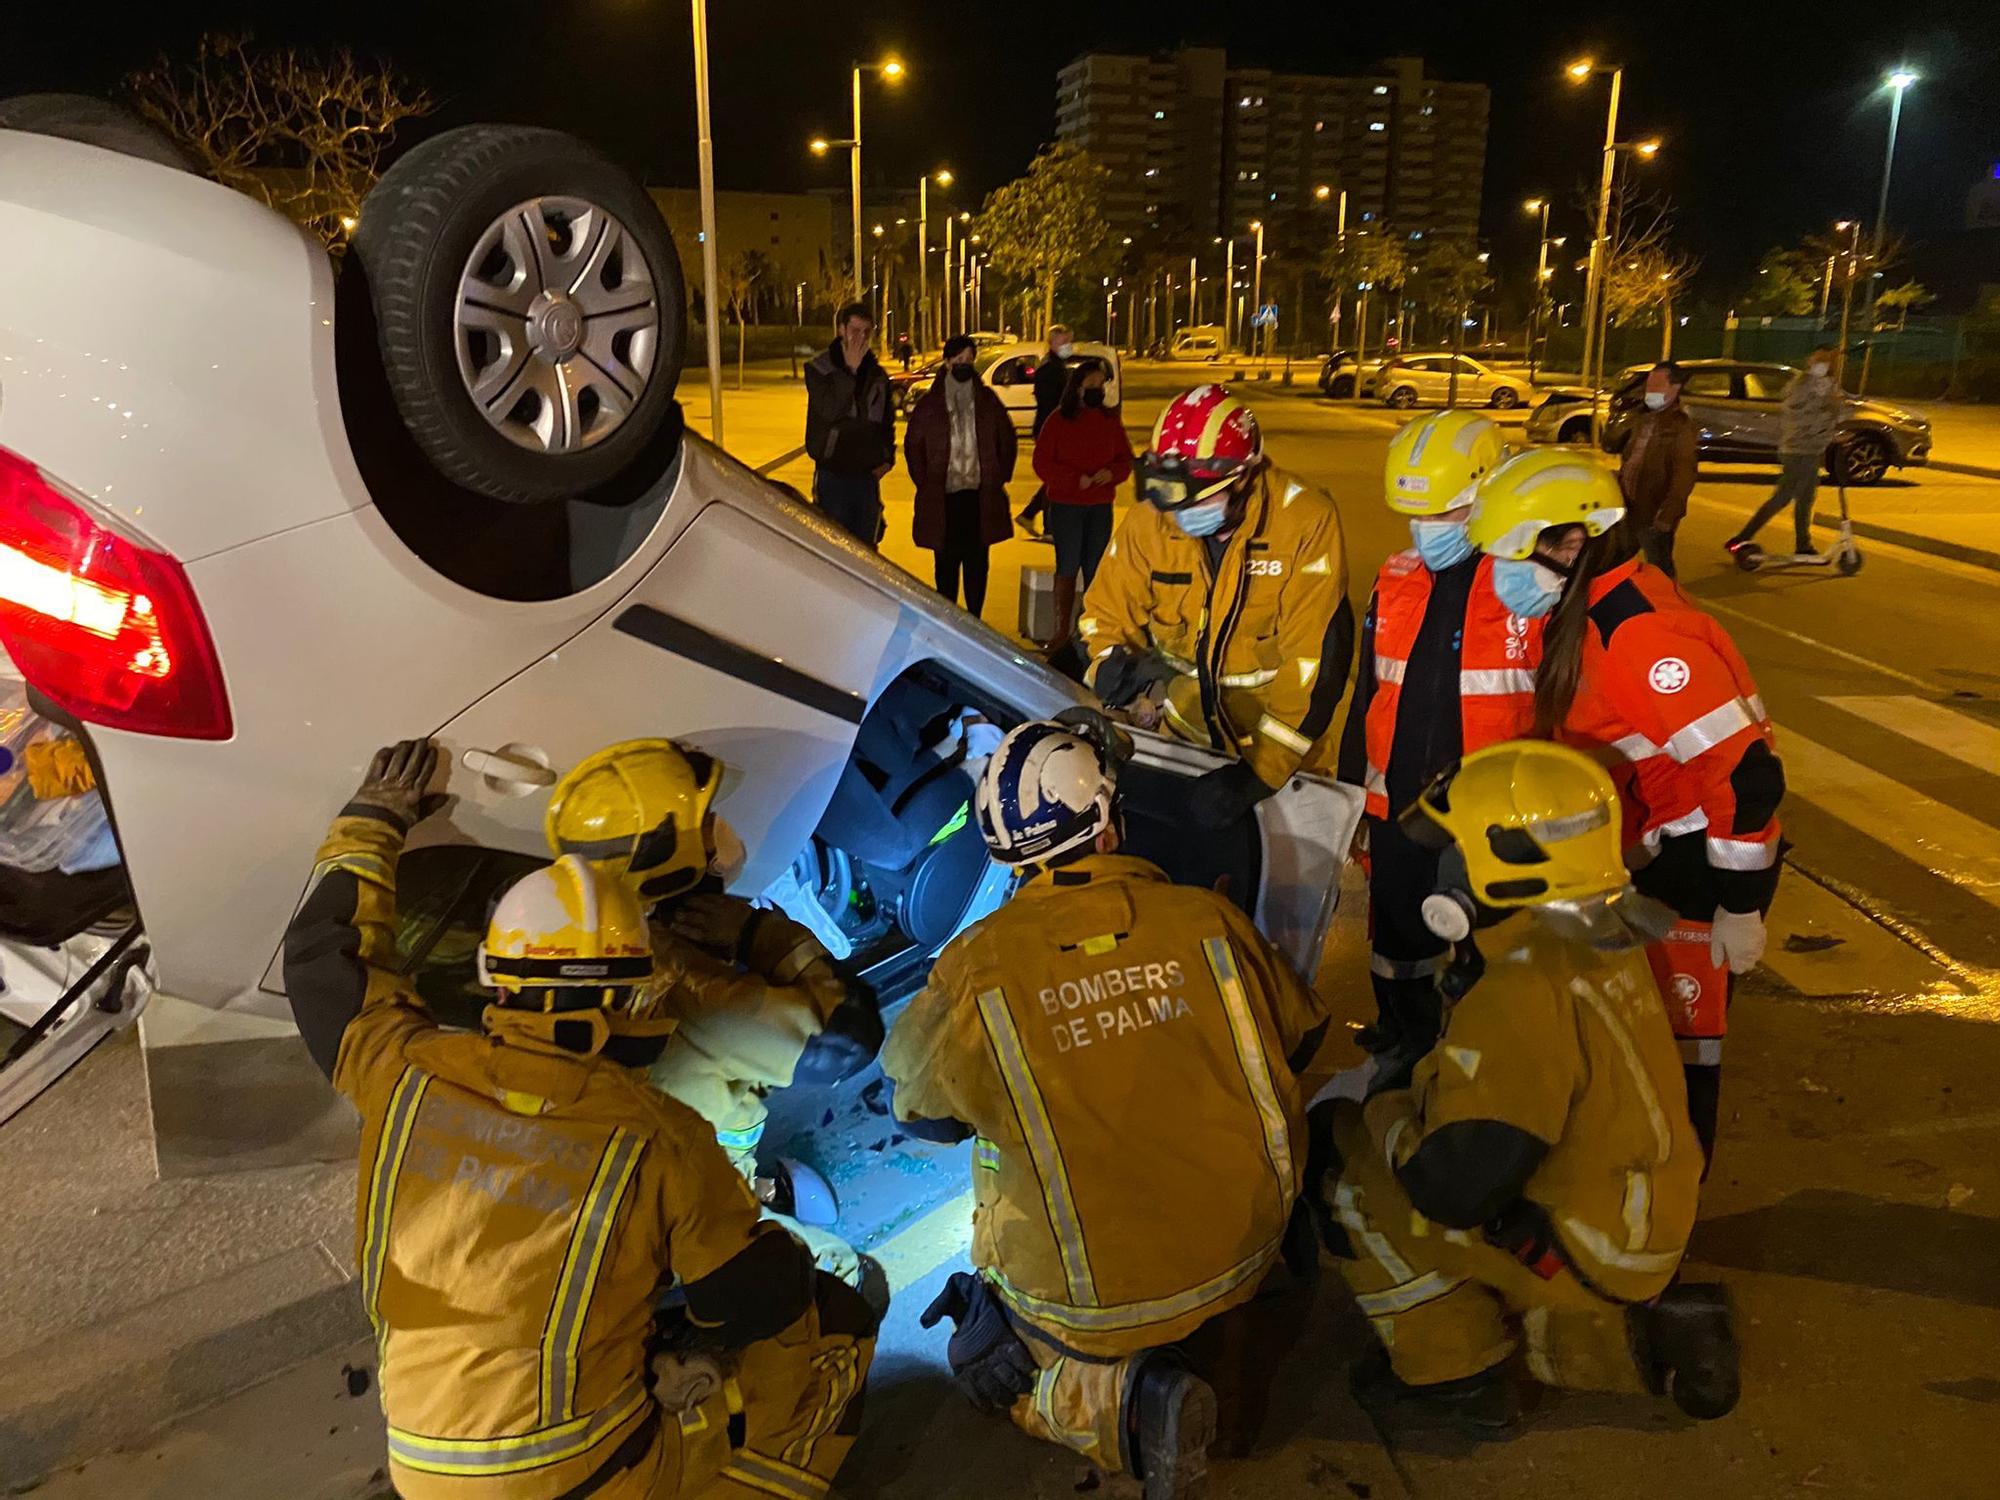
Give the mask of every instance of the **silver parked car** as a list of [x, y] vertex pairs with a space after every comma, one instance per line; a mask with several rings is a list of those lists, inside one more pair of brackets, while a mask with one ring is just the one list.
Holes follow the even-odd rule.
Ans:
[[1507, 409], [1523, 405], [1532, 391], [1526, 378], [1502, 374], [1469, 357], [1447, 353], [1424, 353], [1397, 358], [1362, 376], [1361, 396], [1377, 397], [1395, 409], [1444, 404], [1450, 397], [1454, 367], [1457, 375], [1456, 399], [1459, 404]]
[[[1705, 463], [1774, 464], [1778, 461], [1780, 398], [1797, 369], [1788, 365], [1705, 359], [1681, 362], [1687, 377], [1680, 401], [1699, 425], [1699, 458]], [[1860, 485], [1879, 484], [1892, 467], [1916, 467], [1928, 463], [1932, 442], [1931, 424], [1924, 417], [1891, 404], [1848, 394], [1835, 443], [1826, 454], [1829, 473], [1833, 473], [1838, 452], [1845, 482]], [[1528, 418], [1527, 435], [1531, 441], [1549, 443], [1589, 442], [1589, 391], [1573, 386], [1552, 391]], [[1621, 448], [1624, 429], [1642, 408], [1643, 386], [1650, 364], [1625, 369], [1612, 391], [1604, 424], [1604, 446]]]

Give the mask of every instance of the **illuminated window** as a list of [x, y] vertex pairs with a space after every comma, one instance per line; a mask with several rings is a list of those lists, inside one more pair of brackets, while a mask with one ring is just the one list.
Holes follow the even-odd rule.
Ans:
[[1248, 109], [1251, 105], [1251, 100], [1250, 96], [1243, 96], [1240, 100], [1238, 107]]
[[[1326, 122], [1322, 119], [1315, 122], [1315, 132], [1323, 132], [1325, 129]], [[1996, 167], [1996, 176], [2000, 176], [2000, 167]]]
[[1153, 116], [1154, 120], [1159, 121], [1163, 121], [1167, 118], [1165, 112], [1161, 110], [1155, 110]]
[[1379, 121], [1371, 121], [1368, 128], [1372, 132], [1384, 132], [1386, 129], [1386, 123]]
[[1388, 94], [1389, 90], [1387, 86], [1381, 85], [1375, 85], [1372, 91], [1375, 96], [1384, 96]]

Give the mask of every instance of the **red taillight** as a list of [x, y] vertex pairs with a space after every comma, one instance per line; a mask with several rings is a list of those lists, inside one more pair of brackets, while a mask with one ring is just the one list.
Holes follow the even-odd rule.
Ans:
[[80, 499], [60, 489], [28, 461], [0, 447], [0, 642], [31, 687], [84, 722], [160, 736], [217, 740], [231, 737], [232, 719], [215, 648], [186, 573], [173, 557], [151, 548]]

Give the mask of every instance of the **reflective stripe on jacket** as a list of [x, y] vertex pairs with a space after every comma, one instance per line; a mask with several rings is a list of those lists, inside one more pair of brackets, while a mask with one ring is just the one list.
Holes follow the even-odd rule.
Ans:
[[[1482, 557], [1476, 569], [1460, 637], [1458, 694], [1462, 727], [1461, 755], [1530, 732], [1534, 718], [1534, 671], [1541, 658], [1543, 621], [1519, 617], [1501, 603], [1492, 586], [1493, 558]], [[1366, 716], [1366, 813], [1377, 818], [1388, 818], [1387, 777], [1406, 671], [1431, 597], [1433, 577], [1413, 549], [1389, 557], [1379, 572], [1372, 605], [1374, 686]]]
[[1280, 786], [1293, 771], [1332, 769], [1335, 747], [1331, 719], [1344, 690], [1352, 649], [1352, 610], [1346, 606], [1347, 562], [1338, 510], [1327, 494], [1276, 468], [1267, 468], [1217, 570], [1211, 570], [1205, 544], [1182, 533], [1168, 517], [1143, 502], [1129, 510], [1086, 595], [1078, 630], [1096, 666], [1112, 648], [1156, 652], [1183, 675], [1168, 685], [1166, 724], [1183, 739], [1242, 757], [1269, 786]]
[[1253, 1294], [1277, 1252], [1299, 1187], [1305, 1147], [1299, 1094], [1287, 1058], [1323, 1019], [1319, 1003], [1236, 908], [1210, 890], [1172, 885], [1154, 865], [1121, 856], [1092, 856], [1031, 879], [1008, 905], [954, 940], [891, 1033], [883, 1053], [898, 1119], [958, 1120], [978, 1134], [972, 1257], [1017, 1316], [1076, 1354], [1115, 1357], [1173, 1341]]
[[[1763, 887], [1774, 881], [1781, 833], [1776, 809], [1784, 787], [1773, 732], [1755, 683], [1734, 643], [1715, 619], [1697, 607], [1671, 578], [1635, 558], [1593, 579], [1579, 688], [1560, 738], [1595, 753], [1610, 767], [1625, 810], [1625, 844], [1657, 848], [1662, 838], [1702, 833], [1718, 884]], [[1731, 910], [1751, 910], [1761, 903], [1747, 899]]]
[[[489, 1009], [486, 1033], [443, 1030], [399, 976], [394, 885], [402, 831], [374, 816], [341, 817], [321, 847], [314, 888], [286, 940], [286, 974], [296, 1008], [351, 996], [358, 1009], [343, 1032], [332, 1080], [361, 1115], [356, 1249], [364, 1306], [376, 1329], [393, 1486], [406, 1499], [551, 1500], [593, 1477], [654, 1413], [645, 1382], [656, 1289], [675, 1278], [693, 1285], [728, 1265], [762, 1235], [756, 1202], [698, 1115], [647, 1087], [639, 1073], [556, 1044], [558, 1018]], [[659, 1442], [679, 1443], [675, 1424], [665, 1424]]]

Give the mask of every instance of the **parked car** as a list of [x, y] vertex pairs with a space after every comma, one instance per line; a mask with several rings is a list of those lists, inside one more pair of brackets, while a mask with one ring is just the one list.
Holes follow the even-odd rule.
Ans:
[[1182, 331], [1175, 339], [1168, 352], [1168, 359], [1179, 362], [1212, 362], [1218, 360], [1225, 351], [1223, 330], [1218, 327], [1194, 327]]
[[[1035, 410], [1033, 386], [1036, 371], [1046, 355], [1046, 344], [1034, 341], [1019, 341], [977, 350], [973, 361], [985, 382], [1001, 398], [1019, 432], [1025, 434], [1032, 429]], [[1103, 361], [1107, 365], [1106, 406], [1115, 410], [1120, 405], [1122, 364], [1117, 352], [1103, 343], [1074, 342], [1072, 359], [1088, 357]], [[905, 411], [927, 392], [936, 376], [936, 371], [906, 388]]]
[[1408, 409], [1420, 404], [1444, 404], [1450, 397], [1453, 370], [1457, 369], [1457, 400], [1459, 404], [1507, 409], [1523, 405], [1532, 390], [1526, 378], [1503, 375], [1468, 357], [1446, 353], [1430, 353], [1398, 356], [1362, 376], [1361, 396], [1376, 397], [1393, 408]]
[[[38, 714], [82, 741], [109, 815], [108, 899], [80, 902], [62, 873], [0, 866], [0, 975], [9, 996], [58, 994], [41, 1013], [102, 1017], [93, 1002], [122, 1005], [130, 977], [206, 1006], [288, 1018], [279, 941], [307, 886], [314, 848], [379, 744], [428, 732], [445, 750], [447, 809], [417, 827], [397, 873], [411, 980], [440, 1006], [467, 996], [470, 943], [499, 884], [544, 860], [543, 807], [563, 768], [620, 737], [669, 735], [709, 752], [727, 767], [718, 809], [747, 846], [738, 892], [762, 895], [812, 926], [889, 1000], [912, 990], [943, 943], [1012, 890], [965, 815], [974, 783], [957, 759], [972, 714], [1003, 727], [1079, 703], [1078, 689], [719, 449], [684, 430], [674, 394], [683, 344], [681, 271], [669, 230], [639, 186], [588, 147], [549, 132], [475, 125], [430, 138], [391, 167], [367, 202], [342, 276], [316, 240], [251, 198], [182, 170], [100, 145], [0, 128], [0, 285], [36, 291], [0, 300], [0, 639]], [[1215, 872], [1304, 973], [1315, 967], [1359, 809], [1355, 790], [1299, 776], [1220, 838], [1184, 838], [1185, 786], [1221, 758], [1142, 734], [1128, 777], [1128, 847], [1213, 885]], [[53, 1075], [27, 1048], [0, 1073], [0, 1119]], [[1024, 393], [1036, 349], [1015, 343], [986, 359], [1004, 397]], [[80, 985], [80, 967], [105, 954], [108, 929], [128, 962]]]
[[899, 413], [906, 413], [912, 403], [910, 392], [914, 386], [925, 390], [936, 377], [943, 364], [941, 357], [933, 357], [924, 361], [914, 362], [908, 372], [892, 366], [885, 366], [889, 375], [892, 407]]
[[[1681, 362], [1688, 376], [1680, 401], [1699, 425], [1698, 451], [1701, 462], [1731, 464], [1776, 464], [1781, 397], [1797, 369], [1783, 364], [1701, 359]], [[1890, 403], [1846, 394], [1836, 439], [1826, 455], [1829, 475], [1837, 464], [1849, 484], [1870, 485], [1881, 482], [1891, 468], [1925, 466], [1930, 456], [1933, 429], [1926, 418]], [[1530, 415], [1526, 431], [1531, 442], [1589, 442], [1589, 390], [1566, 386], [1553, 391]], [[1643, 387], [1650, 365], [1637, 365], [1622, 371], [1607, 402], [1603, 438], [1606, 448], [1621, 448], [1626, 428], [1642, 408]]]
[[1355, 396], [1355, 382], [1358, 373], [1374, 369], [1373, 365], [1363, 367], [1350, 349], [1335, 349], [1323, 357], [1317, 379], [1319, 388], [1323, 394], [1333, 398], [1346, 399]]

